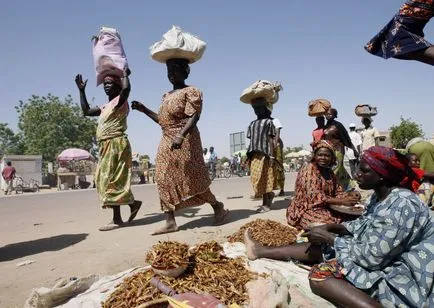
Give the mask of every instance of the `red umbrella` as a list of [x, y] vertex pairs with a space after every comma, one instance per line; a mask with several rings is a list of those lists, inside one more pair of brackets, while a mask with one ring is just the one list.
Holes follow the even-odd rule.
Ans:
[[88, 151], [81, 149], [75, 148], [71, 148], [65, 150], [61, 152], [57, 158], [57, 161], [70, 161], [77, 160], [75, 161], [82, 160], [94, 160], [94, 158]]

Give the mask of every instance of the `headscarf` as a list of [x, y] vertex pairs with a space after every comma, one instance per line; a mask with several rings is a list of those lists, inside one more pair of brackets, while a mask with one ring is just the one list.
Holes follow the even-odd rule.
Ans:
[[395, 150], [391, 148], [384, 147], [378, 146], [374, 146], [364, 151], [362, 158], [373, 170], [381, 176], [387, 181], [392, 184], [398, 184], [402, 182], [405, 178], [405, 177], [414, 175], [411, 169], [408, 165], [408, 159], [402, 154]]
[[104, 77], [104, 80], [109, 80], [116, 84], [120, 86], [122, 85], [121, 80], [121, 78], [117, 76], [113, 75], [109, 75], [109, 76]]
[[420, 137], [418, 137], [411, 139], [407, 144], [405, 149], [407, 150], [405, 151], [409, 151], [410, 147], [420, 142], [424, 141], [424, 139]]
[[[323, 148], [327, 149], [331, 152], [332, 156], [332, 160], [330, 166], [331, 167], [335, 165], [336, 163], [336, 155], [333, 147], [332, 144], [325, 140], [318, 140], [320, 141], [316, 142], [312, 145], [314, 153], [315, 154], [319, 149]], [[312, 160], [313, 163], [315, 161], [315, 157], [313, 157]]]

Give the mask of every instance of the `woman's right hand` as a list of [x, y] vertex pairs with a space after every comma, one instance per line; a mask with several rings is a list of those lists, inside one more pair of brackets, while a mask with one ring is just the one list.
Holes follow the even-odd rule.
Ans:
[[140, 102], [136, 101], [132, 101], [131, 106], [132, 109], [134, 110], [143, 111], [144, 107], [144, 105]]
[[80, 91], [85, 90], [87, 83], [88, 80], [83, 81], [82, 75], [81, 74], [77, 74], [75, 78], [75, 81], [77, 86]]
[[341, 205], [349, 206], [353, 206], [359, 203], [360, 199], [358, 197], [354, 196], [348, 196], [346, 197], [341, 199]]

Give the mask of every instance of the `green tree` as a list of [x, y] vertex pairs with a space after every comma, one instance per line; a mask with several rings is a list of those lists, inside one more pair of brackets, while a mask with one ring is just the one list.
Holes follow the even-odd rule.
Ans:
[[402, 116], [400, 124], [392, 126], [390, 129], [390, 134], [391, 142], [394, 148], [401, 149], [405, 148], [408, 142], [412, 139], [418, 137], [423, 137], [423, 132], [420, 124], [413, 121], [409, 118], [405, 120]]
[[57, 97], [49, 94], [41, 97], [34, 95], [26, 102], [20, 101], [18, 106], [15, 107], [19, 116], [18, 124], [19, 132], [22, 138], [24, 154], [41, 154], [44, 160], [53, 161], [60, 152], [67, 148], [75, 147], [87, 150], [96, 155], [95, 132], [96, 134], [96, 121], [91, 118], [84, 117], [79, 106], [73, 102], [72, 98], [69, 94], [63, 101]]
[[22, 154], [22, 144], [21, 144], [19, 135], [14, 133], [12, 129], [9, 128], [7, 123], [0, 123], [0, 156], [4, 155], [5, 154]]
[[228, 158], [224, 156], [220, 159], [221, 164], [222, 163], [223, 164], [227, 162], [230, 162], [229, 158]]

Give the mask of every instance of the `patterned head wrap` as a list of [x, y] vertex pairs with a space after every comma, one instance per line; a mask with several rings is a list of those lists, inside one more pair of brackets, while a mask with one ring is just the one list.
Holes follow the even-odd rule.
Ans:
[[108, 80], [120, 86], [121, 86], [121, 78], [117, 76], [111, 75], [104, 77], [104, 81]]
[[[332, 161], [330, 165], [330, 167], [334, 166], [336, 163], [336, 157], [334, 149], [332, 145], [328, 141], [324, 140], [319, 140], [319, 141], [315, 143], [312, 145], [314, 153], [315, 154], [319, 149], [323, 148], [327, 149], [331, 152], [332, 156]], [[315, 161], [315, 157], [313, 157], [312, 160], [313, 163]]]
[[390, 183], [393, 184], [397, 184], [403, 181], [405, 177], [413, 174], [413, 173], [408, 165], [408, 159], [402, 154], [395, 150], [391, 148], [384, 147], [378, 146], [374, 146], [363, 152], [362, 159], [377, 173]]

